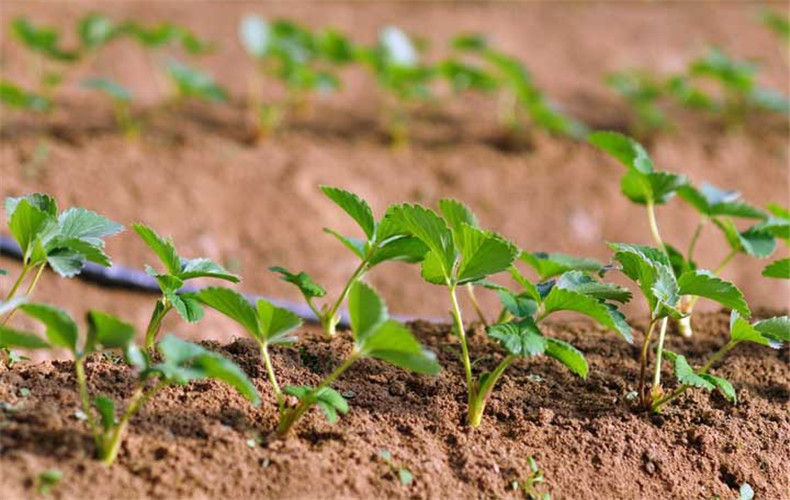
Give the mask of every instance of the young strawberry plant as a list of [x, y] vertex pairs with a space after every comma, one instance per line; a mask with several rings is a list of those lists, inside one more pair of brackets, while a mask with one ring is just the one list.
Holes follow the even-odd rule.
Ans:
[[622, 96], [630, 105], [634, 112], [635, 122], [631, 129], [634, 136], [641, 140], [645, 140], [655, 132], [669, 128], [671, 124], [668, 118], [660, 106], [660, 100], [665, 94], [664, 84], [655, 76], [646, 71], [634, 70], [627, 70], [609, 74], [606, 78], [606, 84], [613, 90]]
[[131, 91], [121, 86], [111, 79], [103, 78], [90, 78], [82, 81], [81, 84], [83, 88], [96, 90], [111, 100], [113, 107], [114, 117], [117, 125], [127, 137], [133, 137], [137, 136], [140, 130], [140, 123], [132, 116], [130, 104], [133, 100], [133, 96]]
[[331, 229], [325, 228], [325, 232], [332, 235], [361, 260], [348, 279], [341, 292], [334, 302], [317, 307], [313, 299], [324, 297], [326, 293], [325, 289], [316, 283], [304, 272], [295, 274], [281, 267], [273, 267], [269, 269], [282, 275], [282, 279], [297, 286], [300, 290], [306, 302], [324, 328], [328, 336], [333, 337], [341, 317], [339, 311], [354, 283], [362, 279], [365, 274], [376, 265], [388, 261], [420, 262], [428, 250], [420, 240], [401, 231], [386, 214], [382, 220], [377, 222], [368, 203], [355, 194], [345, 190], [328, 186], [321, 186], [322, 192], [357, 223], [362, 231], [364, 239], [344, 236]]
[[734, 404], [738, 401], [735, 389], [729, 381], [723, 378], [709, 373], [716, 363], [720, 360], [731, 350], [742, 342], [751, 342], [777, 349], [790, 342], [790, 318], [786, 316], [762, 320], [751, 324], [740, 316], [736, 311], [732, 311], [730, 322], [730, 338], [728, 342], [712, 355], [704, 365], [696, 370], [692, 368], [684, 356], [670, 351], [665, 352], [666, 356], [674, 365], [674, 372], [679, 384], [675, 390], [653, 401], [650, 409], [655, 412], [660, 412], [664, 405], [670, 402], [691, 388], [701, 388], [709, 391], [715, 388], [719, 390], [723, 396]]
[[[466, 381], [468, 406], [467, 423], [474, 428], [480, 425], [486, 404], [496, 384], [508, 367], [518, 358], [546, 354], [556, 358], [579, 376], [587, 376], [587, 365], [581, 352], [565, 342], [543, 336], [538, 324], [549, 315], [560, 310], [576, 311], [592, 317], [605, 325], [626, 335], [631, 331], [607, 299], [626, 300], [630, 295], [627, 291], [613, 285], [600, 283], [582, 274], [568, 274], [557, 282], [537, 286], [522, 276], [512, 264], [520, 252], [514, 245], [495, 234], [480, 229], [472, 212], [458, 201], [446, 199], [438, 202], [442, 216], [422, 206], [406, 204], [390, 207], [387, 214], [401, 229], [422, 240], [429, 250], [421, 264], [423, 278], [430, 283], [446, 287], [449, 292], [455, 333], [459, 338]], [[488, 335], [499, 342], [508, 354], [491, 372], [474, 375], [462, 315], [457, 296], [458, 287], [467, 284], [485, 286], [499, 291], [505, 305], [514, 319], [488, 327]], [[526, 291], [522, 294], [516, 294], [485, 279], [490, 276], [509, 269]]]
[[[269, 22], [258, 16], [247, 16], [240, 21], [239, 36], [241, 43], [248, 55], [254, 59], [259, 75], [280, 80], [284, 89], [284, 97], [267, 103], [260, 96], [252, 101], [259, 134], [265, 136], [275, 131], [286, 113], [306, 109], [311, 93], [333, 91], [341, 86], [334, 67], [353, 61], [353, 47], [346, 37], [332, 30], [315, 34], [308, 29], [289, 21], [280, 19]], [[254, 84], [253, 95], [259, 95], [264, 82], [259, 78]]]
[[[22, 270], [4, 299], [8, 301], [15, 297], [27, 278], [32, 275], [23, 295], [30, 298], [44, 270], [48, 266], [62, 277], [72, 277], [78, 274], [88, 261], [107, 267], [111, 266], [111, 261], [104, 251], [105, 244], [103, 238], [113, 235], [123, 230], [122, 226], [94, 212], [83, 208], [73, 207], [59, 213], [56, 201], [46, 194], [38, 193], [16, 198], [7, 198], [5, 204], [9, 231], [19, 246], [22, 254]], [[0, 324], [6, 324], [14, 313], [11, 309]]]
[[371, 47], [361, 47], [355, 51], [357, 60], [372, 71], [380, 88], [386, 93], [384, 103], [386, 130], [394, 147], [409, 144], [409, 135], [411, 109], [419, 102], [431, 99], [433, 95], [430, 86], [435, 76], [435, 70], [421, 61], [421, 55], [418, 44], [403, 31], [393, 26], [388, 26], [380, 31], [378, 43]]
[[166, 66], [167, 74], [171, 81], [175, 90], [175, 99], [177, 104], [190, 98], [213, 102], [222, 102], [227, 100], [227, 91], [222, 87], [215, 83], [213, 78], [209, 75], [176, 60], [170, 60]]
[[[268, 377], [278, 402], [279, 418], [277, 433], [282, 436], [287, 435], [292, 427], [312, 406], [317, 405], [323, 412], [330, 423], [334, 423], [338, 417], [337, 413], [346, 414], [349, 408], [347, 402], [340, 393], [331, 388], [331, 384], [357, 361], [366, 358], [376, 358], [417, 373], [436, 374], [440, 369], [433, 352], [422, 347], [407, 328], [388, 317], [385, 304], [374, 290], [363, 282], [355, 281], [349, 291], [349, 308], [351, 331], [354, 342], [352, 351], [339, 366], [314, 387], [305, 385], [280, 387], [269, 356], [268, 347], [272, 345], [293, 343], [297, 338], [287, 335], [300, 325], [301, 321], [295, 315], [264, 300], [258, 300], [254, 308], [241, 294], [225, 288], [205, 288], [194, 295], [197, 299], [238, 322], [259, 344]], [[296, 397], [299, 401], [294, 407], [286, 404], [285, 394]]]
[[[91, 310], [87, 316], [88, 328], [80, 348], [78, 326], [68, 314], [56, 307], [39, 303], [25, 303], [18, 307], [27, 315], [41, 322], [45, 327], [46, 340], [33, 333], [16, 330], [4, 326], [0, 327], [0, 343], [22, 349], [44, 349], [65, 348], [71, 353], [83, 412], [94, 440], [98, 459], [109, 467], [115, 461], [127, 426], [132, 417], [160, 391], [171, 385], [184, 385], [193, 380], [212, 379], [226, 383], [254, 404], [259, 404], [260, 399], [256, 389], [241, 369], [233, 362], [196, 344], [168, 335], [157, 345], [161, 361], [154, 363], [145, 352], [134, 344], [135, 332], [132, 326], [106, 313]], [[91, 355], [107, 350], [121, 350], [126, 362], [137, 371], [137, 383], [135, 389], [119, 419], [116, 414], [115, 402], [106, 395], [91, 397], [87, 381], [85, 365]]]
[[64, 78], [64, 72], [80, 59], [80, 52], [75, 49], [64, 49], [61, 44], [61, 34], [59, 30], [53, 27], [36, 26], [23, 16], [12, 21], [11, 26], [12, 33], [25, 47], [31, 54], [30, 66], [34, 69], [39, 87], [39, 93], [46, 98], [50, 99]]
[[187, 281], [196, 278], [213, 278], [238, 283], [241, 279], [234, 274], [230, 273], [218, 264], [207, 258], [182, 258], [177, 252], [171, 238], [164, 239], [149, 227], [139, 223], [133, 225], [133, 229], [156, 255], [164, 266], [166, 272], [160, 273], [151, 267], [146, 265], [146, 273], [155, 278], [162, 292], [161, 298], [157, 301], [146, 331], [145, 342], [145, 348], [149, 351], [153, 349], [162, 321], [169, 311], [175, 309], [182, 318], [189, 322], [198, 322], [202, 317], [204, 312], [198, 300], [194, 299], [193, 294], [179, 292]]
[[566, 115], [547, 99], [543, 92], [536, 86], [527, 68], [515, 58], [490, 47], [484, 37], [474, 34], [457, 36], [452, 42], [453, 48], [460, 52], [475, 55], [489, 68], [483, 71], [497, 82], [499, 93], [499, 121], [509, 132], [514, 133], [520, 129], [526, 115], [533, 125], [554, 134], [564, 135], [578, 139], [586, 136], [589, 130], [584, 124]]

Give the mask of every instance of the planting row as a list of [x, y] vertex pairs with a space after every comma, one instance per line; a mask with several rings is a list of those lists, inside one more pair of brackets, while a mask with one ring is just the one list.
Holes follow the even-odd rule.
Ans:
[[[254, 403], [261, 401], [255, 387], [239, 367], [217, 354], [172, 335], [159, 339], [161, 320], [173, 310], [188, 322], [200, 321], [207, 306], [231, 318], [257, 342], [266, 373], [280, 412], [276, 432], [285, 436], [306, 412], [317, 405], [332, 423], [350, 406], [331, 384], [361, 358], [375, 358], [427, 376], [441, 370], [433, 353], [420, 345], [408, 328], [388, 317], [384, 300], [362, 279], [372, 268], [392, 260], [419, 264], [422, 278], [446, 291], [468, 394], [467, 424], [480, 426], [490, 394], [517, 358], [542, 355], [551, 356], [581, 378], [589, 374], [584, 354], [569, 343], [544, 335], [543, 323], [557, 311], [571, 311], [585, 315], [633, 343], [632, 327], [618, 308], [637, 294], [649, 305], [649, 323], [641, 339], [640, 370], [631, 399], [636, 410], [656, 412], [691, 388], [716, 389], [735, 404], [736, 388], [728, 381], [710, 372], [714, 365], [741, 342], [753, 342], [774, 348], [790, 341], [790, 318], [784, 316], [749, 322], [750, 309], [737, 286], [717, 276], [735, 256], [768, 257], [780, 241], [790, 245], [790, 214], [782, 207], [769, 204], [767, 211], [741, 200], [737, 192], [690, 184], [685, 176], [656, 169], [644, 148], [631, 138], [612, 132], [591, 133], [589, 141], [624, 165], [626, 172], [621, 181], [622, 194], [644, 208], [655, 245], [611, 243], [612, 259], [607, 265], [591, 259], [523, 251], [502, 236], [482, 229], [473, 213], [458, 200], [441, 199], [436, 210], [409, 203], [392, 205], [377, 219], [368, 204], [350, 191], [324, 186], [320, 190], [359, 225], [360, 237], [347, 236], [325, 229], [360, 260], [338, 296], [332, 297], [306, 273], [271, 267], [281, 278], [299, 289], [329, 338], [335, 335], [344, 303], [349, 313], [352, 351], [318, 386], [282, 386], [270, 358], [270, 348], [299, 341], [292, 333], [302, 324], [299, 317], [262, 299], [252, 303], [233, 288], [214, 286], [191, 292], [181, 291], [188, 280], [204, 277], [236, 284], [240, 278], [208, 259], [181, 257], [172, 242], [142, 223], [132, 227], [158, 258], [158, 266], [145, 268], [162, 289], [145, 332], [144, 346], [137, 346], [134, 327], [98, 310], [88, 313], [86, 331], [81, 341], [78, 326], [68, 314], [54, 306], [32, 302], [31, 296], [46, 266], [65, 277], [77, 275], [87, 261], [110, 266], [103, 239], [124, 230], [121, 226], [92, 211], [74, 207], [59, 213], [55, 200], [42, 193], [6, 200], [9, 230], [22, 249], [23, 266], [0, 308], [3, 315], [0, 337], [6, 364], [19, 361], [11, 349], [65, 348], [71, 353], [83, 408], [101, 460], [112, 464], [128, 420], [163, 387], [209, 377], [229, 384]], [[692, 368], [683, 354], [664, 350], [669, 321], [678, 321], [684, 335], [692, 335], [690, 319], [698, 299], [710, 299], [732, 310], [729, 339], [702, 367]], [[121, 413], [110, 398], [88, 394], [84, 364], [89, 355], [107, 349], [119, 349], [139, 377], [138, 387]], [[491, 372], [476, 373], [467, 340], [467, 327], [457, 294], [467, 292], [476, 306], [475, 290], [491, 290], [501, 298], [502, 309], [490, 324], [479, 306], [476, 311], [490, 339], [501, 346], [501, 360]], [[655, 208], [677, 197], [687, 203], [700, 221], [684, 253], [662, 239]], [[720, 231], [730, 250], [726, 258], [710, 271], [697, 264], [695, 251], [700, 233], [710, 228]], [[44, 323], [45, 336], [12, 328], [10, 321], [17, 310]], [[790, 258], [769, 263], [763, 274], [769, 278], [790, 279]], [[664, 360], [674, 364], [675, 389], [665, 391], [661, 371]], [[618, 272], [634, 282], [633, 291], [604, 279]], [[508, 272], [517, 288], [511, 289], [489, 278]], [[756, 221], [745, 229], [739, 229], [733, 219]], [[521, 265], [530, 267], [535, 279], [528, 278]], [[299, 401], [292, 406], [287, 394]]]
[[[394, 144], [408, 142], [410, 116], [417, 103], [432, 100], [437, 94], [434, 84], [441, 80], [455, 92], [479, 92], [496, 97], [498, 122], [511, 134], [530, 126], [579, 139], [587, 135], [587, 126], [563, 113], [535, 84], [527, 68], [517, 59], [489, 45], [483, 36], [464, 34], [452, 39], [449, 56], [432, 64], [427, 61], [425, 41], [411, 38], [395, 26], [383, 28], [375, 45], [357, 44], [344, 34], [332, 29], [313, 30], [288, 20], [267, 21], [258, 16], [246, 16], [239, 22], [239, 41], [255, 66], [256, 76], [249, 82], [251, 91], [248, 108], [260, 138], [277, 130], [286, 115], [305, 109], [314, 93], [337, 90], [341, 86], [340, 69], [351, 64], [360, 64], [371, 72], [382, 94], [382, 120]], [[158, 57], [167, 46], [177, 45], [193, 56], [214, 50], [216, 44], [199, 39], [189, 29], [169, 23], [147, 26], [135, 21], [116, 22], [101, 14], [90, 14], [78, 20], [75, 29], [79, 45], [72, 49], [62, 48], [60, 32], [56, 28], [36, 26], [22, 17], [12, 22], [11, 31], [26, 48], [39, 88], [31, 92], [7, 80], [0, 81], [0, 103], [32, 112], [51, 110], [56, 92], [80, 66], [97, 57], [100, 50], [115, 41], [130, 38], [144, 47], [151, 57], [161, 59], [152, 66], [164, 68], [164, 80], [170, 81], [170, 102], [193, 98], [224, 102], [229, 94], [207, 74], [174, 59]], [[742, 122], [751, 111], [790, 112], [790, 102], [783, 93], [757, 85], [757, 64], [734, 59], [716, 47], [706, 55], [689, 63], [688, 71], [665, 78], [638, 69], [609, 75], [606, 82], [630, 103], [636, 117], [633, 132], [641, 137], [672, 124], [663, 109], [662, 101], [668, 96], [684, 107], [721, 115], [730, 123]], [[100, 92], [113, 102], [117, 124], [127, 133], [134, 136], [142, 125], [131, 111], [133, 92], [108, 77], [82, 79], [80, 86]], [[264, 78], [280, 82], [281, 98], [263, 99]], [[779, 32], [787, 20], [779, 14], [767, 12], [765, 23]]]

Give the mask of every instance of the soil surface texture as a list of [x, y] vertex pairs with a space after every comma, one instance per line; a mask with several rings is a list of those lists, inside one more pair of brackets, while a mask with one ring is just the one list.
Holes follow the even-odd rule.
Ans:
[[[276, 407], [254, 343], [246, 339], [205, 344], [235, 359], [253, 379], [265, 401], [255, 409], [233, 391], [214, 382], [167, 388], [132, 420], [117, 462], [110, 470], [91, 459], [94, 449], [84, 422], [77, 419], [78, 400], [71, 362], [57, 361], [19, 365], [0, 373], [0, 489], [7, 500], [34, 496], [34, 476], [46, 468], [57, 467], [64, 478], [54, 489], [54, 498], [400, 498], [522, 498], [510, 485], [528, 477], [527, 457], [534, 457], [547, 479], [538, 489], [558, 499], [665, 498], [736, 498], [739, 485], [747, 481], [762, 499], [787, 499], [790, 486], [787, 459], [790, 454], [790, 351], [741, 345], [713, 370], [732, 381], [739, 401], [734, 407], [717, 394], [696, 390], [687, 392], [660, 415], [649, 416], [631, 411], [626, 396], [633, 388], [637, 371], [637, 348], [586, 322], [552, 323], [548, 333], [579, 346], [591, 364], [587, 380], [574, 377], [555, 361], [544, 357], [521, 360], [511, 367], [492, 397], [480, 428], [474, 432], [463, 425], [465, 408], [464, 374], [455, 353], [459, 348], [448, 327], [419, 322], [411, 325], [420, 340], [436, 351], [444, 368], [436, 378], [409, 374], [377, 361], [365, 360], [350, 369], [334, 385], [350, 402], [351, 411], [332, 426], [315, 409], [310, 411], [287, 440], [270, 437], [276, 422]], [[329, 343], [307, 328], [296, 346], [274, 349], [274, 364], [284, 384], [315, 383], [333, 369], [350, 348], [347, 331]], [[698, 364], [725, 342], [728, 318], [724, 312], [702, 314], [693, 341], [671, 333], [668, 345]], [[133, 375], [128, 368], [97, 355], [87, 365], [90, 390], [120, 399], [128, 396]], [[471, 340], [472, 356], [481, 360], [476, 369], [491, 369], [502, 353], [475, 328]], [[415, 479], [403, 486], [396, 472], [379, 457], [382, 450], [390, 452], [394, 466], [408, 469]], [[667, 365], [667, 389], [675, 384]]]

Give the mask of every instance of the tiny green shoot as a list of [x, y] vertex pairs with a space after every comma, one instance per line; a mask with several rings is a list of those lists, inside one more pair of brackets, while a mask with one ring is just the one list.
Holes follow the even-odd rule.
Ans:
[[540, 488], [545, 481], [545, 477], [543, 471], [538, 467], [537, 463], [531, 455], [528, 459], [529, 473], [527, 477], [522, 481], [516, 480], [512, 481], [511, 486], [514, 491], [521, 490], [527, 499], [532, 500], [551, 500], [551, 495], [547, 492], [541, 493]]
[[63, 476], [62, 472], [58, 469], [53, 468], [47, 469], [37, 474], [34, 482], [35, 486], [39, 493], [45, 496], [49, 496], [54, 486], [58, 484], [62, 480]]
[[414, 478], [413, 474], [406, 468], [397, 464], [393, 461], [392, 454], [387, 450], [379, 450], [378, 455], [382, 461], [387, 465], [391, 472], [396, 474], [402, 486], [408, 486], [413, 482]]

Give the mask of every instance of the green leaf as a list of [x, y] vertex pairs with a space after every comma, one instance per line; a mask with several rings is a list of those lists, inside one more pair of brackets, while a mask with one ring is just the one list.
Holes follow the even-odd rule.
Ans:
[[133, 229], [154, 252], [165, 266], [169, 274], [177, 276], [181, 273], [181, 262], [174, 246], [171, 238], [163, 239], [152, 228], [140, 223], [132, 224]]
[[767, 231], [759, 230], [760, 224], [741, 232], [738, 231], [730, 218], [713, 218], [713, 222], [723, 231], [731, 249], [743, 252], [758, 258], [766, 257], [772, 253], [777, 245], [773, 235]]
[[59, 234], [64, 237], [81, 239], [96, 245], [100, 244], [101, 238], [113, 235], [120, 232], [124, 229], [122, 225], [118, 224], [103, 216], [83, 208], [73, 207], [61, 213], [58, 217]]
[[707, 298], [715, 301], [729, 308], [737, 311], [742, 316], [749, 317], [751, 313], [742, 293], [735, 285], [718, 277], [707, 271], [703, 270], [687, 271], [677, 279], [679, 295], [692, 295]]
[[288, 336], [287, 334], [302, 325], [302, 320], [295, 314], [285, 309], [275, 306], [270, 302], [260, 298], [256, 303], [258, 320], [263, 337], [268, 344], [282, 344], [295, 342], [297, 338], [293, 336]]
[[519, 258], [533, 268], [537, 273], [540, 280], [545, 280], [572, 270], [588, 272], [597, 272], [601, 270], [603, 266], [599, 262], [592, 259], [574, 257], [566, 254], [558, 253], [546, 253], [540, 252], [534, 253], [522, 252]]
[[461, 284], [479, 280], [491, 275], [507, 270], [516, 258], [519, 250], [516, 246], [495, 234], [478, 229], [461, 222], [461, 228], [458, 240], [458, 247], [461, 255], [461, 259], [457, 272], [457, 282]]
[[701, 379], [702, 378], [717, 388], [721, 394], [733, 404], [737, 404], [737, 398], [735, 389], [729, 381], [723, 378], [708, 374], [700, 374]]
[[173, 293], [166, 296], [181, 317], [188, 322], [195, 323], [199, 321], [204, 315], [204, 310], [201, 306], [199, 301], [194, 298], [189, 294], [178, 295], [178, 294]]
[[648, 174], [643, 174], [639, 172], [629, 172], [621, 178], [621, 190], [624, 195], [635, 203], [644, 204], [651, 202], [658, 204], [664, 204], [672, 198], [680, 187], [684, 186], [688, 182], [686, 177], [682, 175], [665, 172], [652, 172]]
[[614, 132], [606, 132], [602, 131], [589, 134], [588, 141], [595, 146], [610, 154], [628, 168], [629, 170], [643, 174], [648, 174], [653, 172], [653, 164], [646, 150], [636, 141], [622, 134]]
[[309, 299], [316, 297], [322, 297], [326, 295], [325, 289], [313, 281], [311, 277], [304, 272], [300, 272], [297, 274], [292, 273], [282, 267], [277, 266], [269, 267], [269, 270], [280, 274], [282, 279], [297, 286], [305, 297]]
[[385, 261], [400, 261], [409, 263], [413, 263], [422, 261], [428, 251], [427, 247], [422, 241], [415, 237], [403, 235], [389, 238], [385, 243], [379, 245], [377, 249], [369, 259], [369, 267]]
[[44, 112], [52, 109], [52, 101], [42, 96], [25, 90], [19, 86], [7, 80], [0, 79], [0, 103], [13, 108], [17, 108], [37, 112]]
[[105, 396], [102, 395], [95, 397], [93, 402], [100, 416], [102, 428], [106, 431], [112, 428], [115, 424], [115, 405], [113, 400]]
[[236, 283], [240, 281], [239, 276], [231, 273], [218, 264], [207, 258], [195, 258], [191, 259], [180, 259], [181, 272], [177, 275], [183, 280], [186, 280], [201, 277], [214, 278]]
[[677, 282], [669, 263], [668, 256], [656, 248], [638, 245], [615, 243], [610, 243], [609, 247], [615, 251], [614, 260], [620, 262], [624, 274], [638, 283], [652, 311], [659, 311], [659, 317], [663, 315], [659, 306], [665, 306], [671, 309], [675, 307], [679, 298]]
[[592, 297], [599, 300], [614, 300], [623, 303], [628, 302], [632, 296], [630, 290], [613, 283], [606, 283], [600, 282], [594, 279], [580, 271], [568, 271], [561, 275], [556, 283], [556, 287], [573, 291]]
[[231, 386], [256, 406], [260, 404], [260, 397], [255, 387], [240, 367], [228, 359], [193, 343], [182, 340], [172, 335], [166, 335], [159, 343], [157, 347], [162, 356], [164, 362], [153, 366], [150, 371], [160, 374], [171, 383], [185, 384], [191, 380], [207, 378], [223, 382]]
[[[420, 239], [429, 248], [432, 261], [438, 268], [445, 279], [451, 279], [456, 257], [456, 251], [451, 231], [441, 217], [431, 210], [418, 205], [403, 204], [390, 207], [387, 212], [387, 216], [393, 219], [397, 225], [412, 235]], [[430, 257], [426, 256], [426, 260]]]
[[12, 216], [18, 205], [22, 200], [26, 200], [29, 204], [53, 217], [56, 217], [58, 208], [55, 199], [44, 193], [34, 193], [32, 194], [16, 198], [12, 197], [6, 198], [5, 203], [6, 212], [9, 218]]
[[100, 345], [105, 348], [110, 349], [126, 349], [135, 341], [135, 331], [132, 325], [122, 321], [116, 317], [100, 311], [92, 310], [87, 314], [89, 344], [91, 349], [96, 345]]
[[80, 40], [84, 48], [94, 49], [103, 45], [115, 38], [120, 32], [109, 18], [102, 14], [91, 13], [79, 19], [77, 27], [77, 31]]
[[394, 320], [386, 320], [376, 327], [363, 339], [357, 341], [359, 351], [364, 355], [383, 360], [401, 368], [423, 374], [435, 374], [439, 372], [440, 367], [433, 352], [422, 347], [407, 328]]
[[180, 94], [186, 97], [194, 97], [211, 101], [227, 101], [227, 93], [225, 89], [217, 85], [209, 75], [175, 60], [171, 60], [166, 66], [167, 72], [176, 85]]
[[77, 348], [78, 329], [76, 324], [70, 316], [63, 310], [50, 305], [39, 303], [27, 303], [18, 306], [24, 313], [38, 320], [44, 324], [46, 328], [45, 333], [51, 344], [55, 346], [66, 348], [76, 354]]
[[755, 322], [752, 327], [763, 336], [776, 342], [785, 343], [790, 343], [790, 317], [786, 316], [775, 317]]
[[131, 91], [112, 80], [107, 78], [89, 78], [81, 81], [81, 86], [89, 89], [98, 90], [113, 100], [119, 102], [127, 103], [133, 101], [133, 96]]
[[66, 249], [55, 249], [50, 252], [46, 259], [51, 268], [62, 277], [72, 277], [76, 275], [81, 271], [85, 264], [86, 260], [82, 254]]
[[525, 293], [516, 295], [508, 290], [503, 290], [499, 289], [497, 292], [502, 303], [506, 310], [512, 314], [515, 318], [523, 318], [532, 316], [538, 310], [538, 304], [529, 294]]
[[[51, 239], [46, 246], [45, 250], [49, 255], [50, 258], [72, 258], [76, 262], [82, 262], [89, 261], [94, 262], [105, 267], [110, 267], [112, 263], [109, 257], [103, 250], [104, 242], [100, 240], [95, 244], [87, 240], [74, 238], [65, 238], [59, 235]], [[80, 271], [82, 266], [79, 266], [74, 274]]]
[[751, 230], [769, 234], [777, 238], [785, 240], [786, 244], [790, 245], [790, 218], [784, 217], [773, 217], [773, 216], [751, 227]]
[[709, 390], [714, 389], [715, 385], [711, 382], [696, 373], [683, 355], [676, 355], [674, 358], [675, 376], [681, 384], [702, 388]]
[[288, 386], [283, 388], [283, 392], [296, 397], [301, 401], [308, 400], [313, 404], [318, 404], [330, 424], [334, 424], [338, 418], [337, 413], [346, 414], [349, 410], [348, 404], [341, 394], [329, 387], [325, 387], [316, 392], [309, 386]]
[[366, 284], [360, 281], [356, 281], [352, 285], [349, 291], [348, 298], [348, 306], [351, 328], [358, 346], [364, 345], [367, 339], [376, 329], [380, 325], [388, 318], [386, 307], [383, 301], [373, 288]]
[[619, 321], [613, 315], [612, 309], [606, 304], [590, 296], [577, 292], [561, 288], [555, 287], [551, 289], [544, 302], [544, 316], [561, 310], [574, 311], [585, 315], [595, 320], [602, 325], [615, 331], [621, 334], [626, 340], [630, 342], [632, 338], [630, 328], [624, 321]]
[[[37, 208], [27, 199], [21, 199], [13, 205], [13, 210], [6, 209], [9, 214], [9, 229], [14, 238], [19, 245], [24, 257], [25, 261], [31, 261], [31, 257], [37, 240], [40, 240], [44, 233], [53, 226], [55, 222], [53, 217], [48, 213]], [[7, 207], [10, 205], [7, 200]], [[33, 263], [39, 262], [36, 259]]]
[[561, 362], [573, 373], [585, 379], [588, 372], [588, 365], [583, 353], [570, 344], [558, 339], [546, 338], [547, 343], [545, 351], [545, 354], [554, 358]]
[[[479, 224], [477, 218], [467, 206], [460, 202], [454, 199], [443, 199], [438, 202], [440, 211], [442, 215], [452, 231], [457, 234], [462, 234], [463, 226], [467, 225], [475, 228], [479, 228]], [[458, 244], [457, 239], [455, 244]]]
[[319, 186], [325, 195], [329, 198], [349, 215], [353, 219], [358, 223], [369, 240], [373, 238], [375, 233], [375, 221], [372, 210], [367, 202], [363, 200], [355, 194], [342, 189], [328, 186]]
[[516, 322], [501, 323], [487, 327], [488, 336], [499, 341], [502, 346], [508, 353], [518, 356], [536, 356], [544, 353], [548, 345], [547, 339], [541, 335], [540, 331], [533, 319], [528, 317]]
[[752, 325], [738, 314], [734, 309], [731, 313], [730, 324], [730, 333], [731, 341], [740, 342], [751, 342], [766, 346], [772, 346], [771, 340], [766, 337]]
[[208, 306], [216, 310], [240, 324], [245, 330], [255, 338], [259, 340], [264, 340], [256, 309], [252, 305], [243, 295], [231, 289], [220, 287], [206, 287], [193, 294], [193, 297]]
[[323, 229], [326, 233], [330, 234], [336, 238], [345, 246], [361, 259], [365, 259], [366, 245], [366, 241], [358, 238], [346, 237], [341, 235], [333, 230], [328, 228]]
[[738, 201], [741, 195], [739, 192], [730, 190], [723, 190], [704, 182], [699, 190], [690, 184], [683, 186], [678, 189], [679, 196], [693, 206], [699, 212], [704, 215], [710, 216], [723, 215], [746, 218], [764, 219], [768, 216], [765, 212], [755, 207], [744, 202]]
[[526, 294], [530, 297], [537, 302], [542, 302], [543, 298], [535, 284], [530, 281], [517, 269], [515, 265], [511, 265], [508, 270], [515, 281], [516, 281], [523, 287]]
[[33, 333], [25, 332], [8, 327], [0, 326], [0, 347], [5, 348], [40, 349], [46, 349], [51, 347], [51, 345]]

